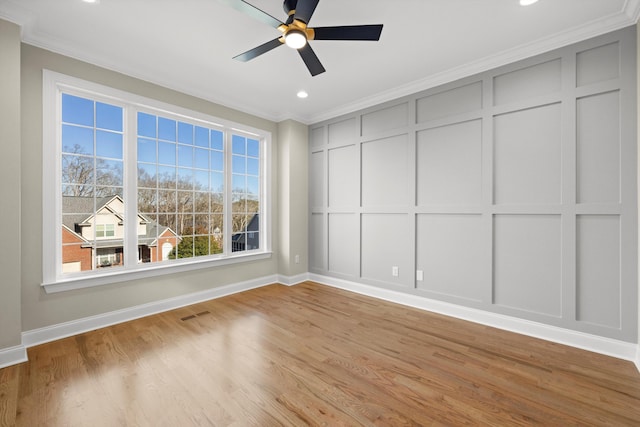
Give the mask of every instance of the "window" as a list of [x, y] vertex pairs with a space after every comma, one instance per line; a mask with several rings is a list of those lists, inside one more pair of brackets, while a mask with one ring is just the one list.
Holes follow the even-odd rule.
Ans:
[[[114, 237], [115, 235], [115, 225], [113, 224], [96, 224], [96, 238], [103, 238]], [[64, 252], [64, 248], [63, 246], [63, 250]], [[64, 172], [64, 167], [63, 170]]]
[[44, 238], [44, 284], [48, 292], [130, 279], [129, 275], [153, 275], [168, 268], [189, 269], [269, 256], [267, 164], [269, 133], [158, 102], [45, 70], [44, 128], [44, 230], [57, 230]]

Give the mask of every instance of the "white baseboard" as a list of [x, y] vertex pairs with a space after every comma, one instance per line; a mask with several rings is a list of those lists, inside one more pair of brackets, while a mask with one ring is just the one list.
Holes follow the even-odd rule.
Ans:
[[307, 273], [297, 275], [293, 276], [285, 276], [279, 275], [278, 278], [278, 283], [289, 286], [293, 286], [309, 280], [309, 274]]
[[294, 276], [286, 276], [274, 275], [146, 304], [24, 332], [22, 336], [22, 345], [0, 350], [0, 368], [27, 361], [27, 348], [36, 345], [170, 310], [276, 283], [292, 286], [310, 280], [330, 286], [393, 302], [474, 322], [603, 354], [634, 362], [640, 372], [640, 344], [634, 344], [556, 327], [425, 298], [339, 279], [308, 273]]
[[23, 332], [22, 337], [23, 346], [28, 347], [64, 338], [97, 329], [190, 305], [214, 299], [260, 287], [278, 282], [278, 276], [274, 275], [220, 287], [150, 303], [63, 323]]
[[640, 345], [543, 324], [513, 317], [484, 311], [399, 292], [315, 274], [309, 274], [309, 280], [319, 283], [400, 304], [457, 318], [505, 330], [598, 353], [630, 361], [634, 361], [640, 372]]
[[8, 348], [0, 349], [0, 369], [6, 367], [28, 361], [27, 355], [26, 348], [23, 344], [18, 346], [10, 347]]

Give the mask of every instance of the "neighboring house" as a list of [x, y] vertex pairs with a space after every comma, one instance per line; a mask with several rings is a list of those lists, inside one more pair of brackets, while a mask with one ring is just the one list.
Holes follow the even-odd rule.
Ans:
[[[83, 271], [124, 264], [123, 246], [124, 232], [123, 221], [124, 203], [120, 196], [115, 195], [101, 198], [66, 196], [62, 197], [63, 209], [63, 228], [62, 232], [63, 254], [63, 272]], [[138, 214], [137, 228], [138, 242], [138, 262], [154, 262], [168, 259], [168, 255], [181, 239], [174, 231], [153, 221], [141, 214]]]
[[259, 249], [259, 214], [254, 214], [243, 232], [236, 233], [232, 235], [232, 251], [235, 252], [255, 249]]

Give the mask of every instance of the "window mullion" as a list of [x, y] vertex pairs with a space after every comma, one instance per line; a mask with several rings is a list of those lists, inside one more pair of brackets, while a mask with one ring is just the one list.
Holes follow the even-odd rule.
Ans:
[[125, 267], [132, 267], [138, 264], [138, 248], [137, 241], [138, 237], [137, 232], [138, 225], [137, 200], [137, 142], [136, 109], [128, 106], [125, 110], [124, 137], [124, 165], [125, 169], [124, 176], [124, 209], [125, 213], [124, 220], [125, 229], [124, 244], [124, 251]]
[[224, 234], [223, 246], [224, 246], [223, 254], [226, 256], [232, 255], [232, 238], [233, 234], [232, 213], [232, 203], [233, 205], [232, 192], [232, 133], [227, 129], [225, 129], [224, 134], [224, 194], [223, 198], [224, 214], [223, 222]]

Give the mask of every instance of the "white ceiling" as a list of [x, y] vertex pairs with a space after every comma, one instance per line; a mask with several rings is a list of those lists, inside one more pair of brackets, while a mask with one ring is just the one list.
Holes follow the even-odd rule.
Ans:
[[[291, 118], [306, 123], [312, 123], [418, 91], [607, 32], [634, 24], [640, 14], [640, 0], [542, 0], [531, 6], [523, 7], [515, 0], [321, 0], [309, 26], [384, 24], [380, 42], [311, 41], [312, 47], [328, 71], [312, 78], [297, 53], [284, 45], [245, 64], [231, 57], [279, 36], [279, 32], [215, 0], [102, 0], [97, 4], [88, 4], [78, 0], [0, 0], [0, 17], [22, 25], [22, 37], [24, 42], [73, 57], [275, 121]], [[248, 0], [251, 4], [284, 21], [286, 17], [280, 0]], [[306, 100], [298, 99], [295, 94], [303, 88], [310, 94]]]

